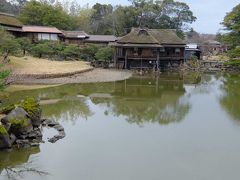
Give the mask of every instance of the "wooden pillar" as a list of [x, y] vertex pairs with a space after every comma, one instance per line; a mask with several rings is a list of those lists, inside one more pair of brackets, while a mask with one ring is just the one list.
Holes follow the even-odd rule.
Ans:
[[118, 48], [116, 47], [115, 46], [114, 57], [114, 68], [117, 68], [117, 52]]
[[125, 69], [127, 69], [127, 59], [128, 53], [128, 49], [126, 49], [125, 58]]
[[157, 71], [159, 72], [160, 71], [159, 66], [160, 65], [159, 58], [160, 54], [159, 56], [159, 48], [157, 51], [157, 64], [156, 62], [157, 66]]

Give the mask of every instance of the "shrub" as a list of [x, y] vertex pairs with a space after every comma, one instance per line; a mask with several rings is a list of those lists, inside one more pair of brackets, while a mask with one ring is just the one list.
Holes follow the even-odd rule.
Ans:
[[32, 47], [31, 50], [31, 51], [33, 55], [38, 57], [41, 58], [42, 58], [44, 54], [45, 56], [51, 54], [52, 51], [49, 45], [49, 42], [45, 41], [42, 41]]
[[4, 82], [6, 78], [10, 75], [10, 71], [6, 70], [1, 70], [1, 63], [0, 66], [0, 90], [2, 90], [4, 86]]
[[95, 59], [95, 56], [99, 49], [100, 49], [99, 45], [93, 44], [87, 44], [86, 46], [81, 49], [81, 58], [85, 60], [90, 61]]
[[63, 56], [64, 54], [65, 59], [70, 58], [79, 58], [80, 54], [80, 50], [78, 45], [72, 44], [70, 44], [66, 46], [63, 51]]
[[224, 65], [236, 66], [240, 67], [240, 60], [232, 60], [225, 62]]
[[236, 47], [235, 49], [229, 51], [228, 54], [230, 58], [240, 58], [240, 47]]
[[113, 54], [113, 49], [110, 47], [103, 47], [105, 48], [100, 48], [96, 54], [95, 56], [97, 60], [110, 61], [112, 60]]
[[32, 44], [29, 38], [25, 37], [21, 37], [23, 38], [17, 38], [17, 42], [19, 43], [20, 47], [20, 49], [22, 50], [24, 57], [26, 53], [26, 51], [30, 51], [30, 50], [32, 46]]

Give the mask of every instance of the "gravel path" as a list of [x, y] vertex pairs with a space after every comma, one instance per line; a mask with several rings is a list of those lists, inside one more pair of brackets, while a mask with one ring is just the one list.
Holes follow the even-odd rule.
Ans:
[[132, 76], [132, 72], [128, 71], [119, 70], [105, 69], [93, 69], [93, 70], [86, 72], [65, 77], [53, 78], [49, 78], [39, 79], [32, 77], [25, 77], [21, 78], [21, 76], [16, 77], [18, 78], [12, 79], [12, 81], [15, 84], [59, 84], [78, 83], [82, 83], [101, 82], [106, 82], [117, 81], [127, 79]]

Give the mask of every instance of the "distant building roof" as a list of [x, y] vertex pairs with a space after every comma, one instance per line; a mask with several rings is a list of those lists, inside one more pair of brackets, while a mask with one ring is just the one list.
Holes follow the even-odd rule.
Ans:
[[213, 45], [221, 45], [221, 43], [215, 40], [208, 40], [206, 41], [205, 42], [205, 43]]
[[113, 42], [117, 41], [117, 37], [113, 35], [89, 35], [89, 38], [85, 40], [88, 42]]
[[63, 31], [62, 29], [63, 36], [67, 38], [75, 38], [84, 39], [88, 37], [89, 37], [89, 35], [83, 31]]
[[25, 32], [29, 32], [44, 33], [51, 33], [58, 34], [62, 34], [62, 32], [56, 28], [54, 27], [38, 26], [23, 26], [22, 28], [24, 33]]
[[170, 29], [157, 29], [139, 28], [132, 28], [131, 32], [128, 34], [124, 36], [117, 41], [119, 43], [138, 44], [185, 44], [183, 40], [178, 37], [176, 33], [176, 30]]
[[0, 12], [0, 25], [7, 26], [22, 27], [23, 25], [15, 16], [11, 14], [3, 13]]

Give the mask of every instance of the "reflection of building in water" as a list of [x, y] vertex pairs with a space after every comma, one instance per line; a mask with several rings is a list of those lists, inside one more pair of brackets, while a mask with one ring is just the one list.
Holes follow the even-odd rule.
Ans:
[[189, 112], [191, 106], [188, 101], [188, 97], [185, 95], [185, 91], [183, 81], [183, 76], [175, 75], [171, 75], [163, 74], [158, 77], [153, 78], [151, 77], [137, 77], [133, 78], [123, 81], [115, 83], [115, 90], [112, 92], [113, 98], [94, 98], [92, 99], [94, 103], [104, 103], [108, 105], [110, 111], [105, 114], [113, 113], [111, 114], [118, 116], [122, 115], [126, 116], [126, 120], [131, 123], [142, 124], [149, 122], [152, 123], [167, 124], [173, 122], [178, 122], [184, 119], [185, 115]]

